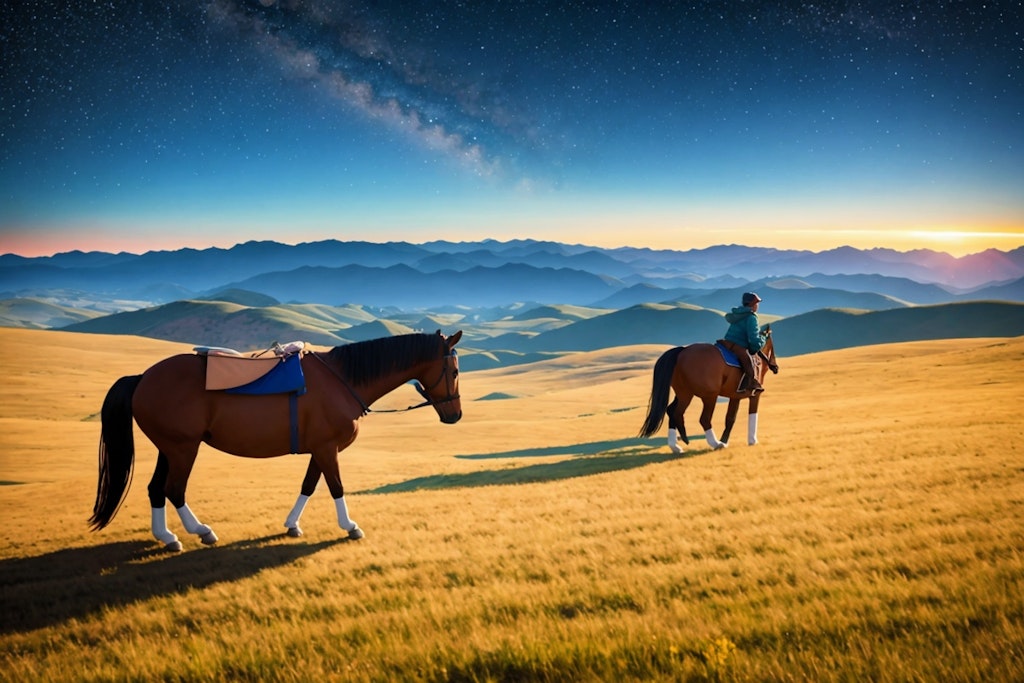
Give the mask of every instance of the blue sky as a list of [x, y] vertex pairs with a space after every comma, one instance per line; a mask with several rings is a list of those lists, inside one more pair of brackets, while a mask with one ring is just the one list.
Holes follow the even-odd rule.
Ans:
[[1024, 246], [1024, 44], [1019, 31], [1022, 3], [742, 2], [649, 3], [433, 2], [274, 0], [104, 4], [45, 0], [3, 5], [4, 68], [0, 78], [0, 251], [36, 255], [73, 249], [139, 252], [159, 248], [227, 246], [254, 238], [296, 243], [326, 238], [411, 241], [534, 238], [600, 245], [685, 249], [727, 243], [821, 250], [839, 246], [927, 247], [958, 253]]

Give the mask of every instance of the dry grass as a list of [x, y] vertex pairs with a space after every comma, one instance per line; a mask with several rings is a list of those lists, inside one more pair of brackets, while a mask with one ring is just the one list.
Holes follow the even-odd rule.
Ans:
[[[782, 359], [782, 372], [767, 383], [757, 448], [746, 447], [744, 418], [728, 450], [712, 453], [695, 440], [687, 457], [671, 457], [663, 439], [637, 440], [659, 346], [629, 347], [510, 369], [463, 374], [464, 418], [457, 426], [441, 425], [431, 411], [367, 416], [356, 444], [342, 455], [351, 512], [368, 534], [359, 542], [342, 542], [328, 494], [319, 490], [302, 521], [307, 536], [296, 540], [279, 535], [306, 466], [302, 455], [256, 462], [204, 450], [190, 482], [189, 505], [220, 534], [221, 545], [205, 549], [189, 536], [183, 554], [164, 554], [150, 537], [145, 487], [154, 464], [151, 446], [139, 435], [138, 477], [113, 525], [94, 535], [86, 530], [95, 490], [99, 404], [113, 380], [188, 346], [142, 339], [4, 329], [0, 407], [0, 508], [6, 532], [0, 541], [1, 680], [421, 680], [425, 681], [620, 680], [1010, 681], [1024, 679], [1024, 447], [1021, 443], [1024, 338], [941, 341], [873, 347]], [[416, 400], [405, 387], [374, 407], [402, 407]]]

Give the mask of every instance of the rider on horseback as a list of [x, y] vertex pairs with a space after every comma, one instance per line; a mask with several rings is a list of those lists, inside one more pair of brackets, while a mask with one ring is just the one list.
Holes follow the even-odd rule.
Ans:
[[743, 368], [744, 375], [737, 392], [741, 393], [750, 392], [752, 396], [765, 391], [755, 373], [752, 355], [758, 352], [765, 342], [765, 334], [759, 330], [757, 311], [761, 299], [756, 293], [747, 292], [742, 295], [742, 306], [734, 308], [724, 316], [730, 325], [724, 339], [718, 341], [735, 353]]

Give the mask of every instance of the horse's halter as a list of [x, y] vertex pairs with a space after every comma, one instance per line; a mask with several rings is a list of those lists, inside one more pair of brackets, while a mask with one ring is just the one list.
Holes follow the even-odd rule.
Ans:
[[[414, 384], [415, 389], [425, 399], [424, 403], [409, 408], [411, 409], [431, 405], [435, 406], [457, 400], [461, 397], [454, 389], [459, 372], [458, 365], [457, 351], [453, 348], [443, 355], [443, 367], [440, 375], [434, 383], [427, 387], [417, 380]], [[445, 382], [446, 394], [445, 398], [438, 401], [432, 399], [429, 392], [436, 388], [443, 381]]]

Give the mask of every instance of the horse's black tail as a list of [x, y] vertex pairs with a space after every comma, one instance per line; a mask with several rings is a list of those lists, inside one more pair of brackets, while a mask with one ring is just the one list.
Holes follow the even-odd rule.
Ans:
[[143, 375], [123, 377], [116, 381], [108, 392], [101, 408], [101, 436], [99, 446], [99, 475], [96, 498], [92, 516], [89, 521], [93, 530], [99, 530], [108, 525], [118, 511], [130, 484], [134, 459], [134, 447], [132, 397]]
[[656, 363], [653, 372], [652, 389], [649, 401], [648, 413], [639, 435], [641, 437], [649, 437], [660, 429], [667, 409], [672, 377], [679, 353], [682, 351], [683, 347], [676, 347], [663, 353]]

